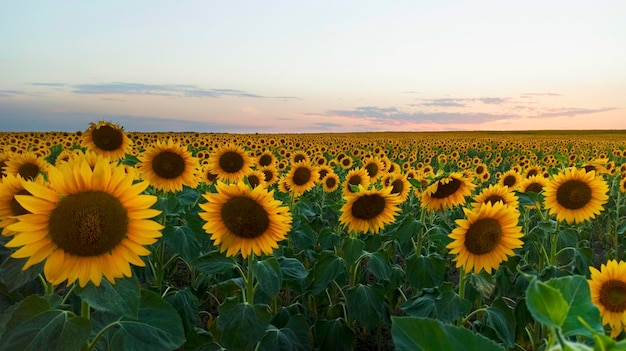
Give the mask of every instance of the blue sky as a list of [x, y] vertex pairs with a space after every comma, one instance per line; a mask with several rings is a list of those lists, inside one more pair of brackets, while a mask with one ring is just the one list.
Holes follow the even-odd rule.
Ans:
[[83, 130], [100, 119], [115, 122], [132, 131], [280, 132], [320, 132], [418, 130], [626, 129], [626, 45], [626, 1], [578, 1], [305, 1], [66, 1], [12, 1], [4, 5], [0, 17], [0, 131]]

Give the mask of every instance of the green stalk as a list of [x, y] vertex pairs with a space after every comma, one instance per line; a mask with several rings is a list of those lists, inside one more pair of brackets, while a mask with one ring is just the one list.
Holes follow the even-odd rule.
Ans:
[[555, 229], [551, 236], [551, 250], [549, 260], [549, 264], [555, 266], [556, 266], [557, 248], [558, 239], [558, 235], [560, 228], [560, 221], [557, 221]]
[[85, 351], [91, 351], [96, 345], [99, 340], [104, 334], [107, 330], [115, 326], [120, 325], [120, 324], [119, 320], [113, 322], [109, 324], [99, 331], [97, 335], [95, 336], [93, 340], [85, 345], [82, 350]]
[[54, 294], [55, 290], [55, 285], [47, 281], [43, 275], [41, 274], [38, 275], [38, 276], [43, 285], [44, 291], [46, 295], [50, 295]]
[[85, 318], [89, 320], [90, 318], [90, 306], [86, 301], [82, 300], [81, 301], [81, 317]]
[[246, 302], [252, 306], [254, 302], [254, 295], [255, 291], [254, 278], [252, 270], [252, 267], [254, 263], [255, 257], [254, 253], [252, 253], [248, 256], [247, 269], [247, 276], [244, 278], [245, 282], [246, 292], [245, 294], [246, 298]]

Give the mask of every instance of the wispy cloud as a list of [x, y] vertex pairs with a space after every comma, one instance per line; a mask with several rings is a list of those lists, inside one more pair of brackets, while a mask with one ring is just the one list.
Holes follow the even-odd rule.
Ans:
[[509, 102], [510, 98], [508, 97], [491, 97], [469, 98], [452, 98], [446, 97], [444, 98], [420, 99], [418, 103], [412, 106], [435, 107], [466, 107], [471, 104], [478, 103], [494, 105], [504, 104]]
[[388, 107], [382, 108], [374, 106], [367, 106], [365, 107], [358, 107], [353, 110], [330, 110], [325, 113], [329, 116], [336, 116], [358, 118], [381, 122], [390, 121], [395, 121], [419, 123], [423, 123], [448, 124], [452, 123], [469, 124], [482, 123], [495, 120], [515, 118], [518, 115], [508, 114], [495, 114], [480, 112], [443, 112], [403, 111], [395, 107]]
[[32, 82], [27, 84], [35, 86], [56, 87], [62, 87], [68, 85], [64, 83], [42, 82]]
[[539, 118], [548, 117], [560, 117], [564, 116], [567, 117], [571, 117], [581, 115], [585, 115], [616, 110], [620, 108], [612, 107], [608, 107], [604, 108], [595, 109], [579, 108], [568, 108], [554, 109], [550, 109], [545, 112], [541, 113], [535, 117]]
[[0, 97], [11, 97], [19, 95], [29, 95], [26, 92], [18, 90], [0, 90]]

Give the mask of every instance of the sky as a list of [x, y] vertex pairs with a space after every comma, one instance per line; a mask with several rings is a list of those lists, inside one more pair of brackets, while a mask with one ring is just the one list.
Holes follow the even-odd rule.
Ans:
[[547, 0], [505, 1], [501, 0], [321, 1], [209, 1], [117, 1], [24, 0], [4, 3], [0, 15], [0, 131], [85, 131], [91, 122], [111, 121], [131, 131], [262, 133], [568, 129], [626, 129], [626, 0]]

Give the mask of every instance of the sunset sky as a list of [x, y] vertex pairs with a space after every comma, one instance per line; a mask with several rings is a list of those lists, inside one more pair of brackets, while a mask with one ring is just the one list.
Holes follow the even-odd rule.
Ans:
[[0, 14], [0, 131], [84, 131], [92, 121], [113, 121], [129, 131], [186, 131], [252, 133], [391, 131], [572, 129], [626, 129], [626, 0], [435, 1], [272, 1], [25, 1], [6, 2]]

